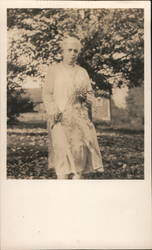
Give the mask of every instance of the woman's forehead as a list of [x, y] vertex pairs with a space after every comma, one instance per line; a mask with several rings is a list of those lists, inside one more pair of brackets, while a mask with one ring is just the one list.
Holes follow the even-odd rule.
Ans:
[[66, 38], [62, 41], [61, 46], [64, 50], [64, 48], [68, 49], [66, 48], [71, 48], [79, 50], [81, 49], [81, 44], [79, 40], [75, 38], [71, 37], [67, 37], [69, 38]]
[[70, 48], [74, 49], [78, 49], [79, 51], [80, 47], [81, 46], [77, 43], [79, 42], [74, 41], [69, 41], [65, 43], [63, 47], [64, 48], [69, 49], [67, 48], [72, 49]]

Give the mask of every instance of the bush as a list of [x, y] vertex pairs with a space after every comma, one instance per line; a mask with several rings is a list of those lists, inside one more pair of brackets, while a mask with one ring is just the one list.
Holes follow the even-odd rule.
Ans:
[[33, 102], [31, 101], [29, 97], [25, 96], [25, 92], [21, 89], [9, 88], [7, 90], [7, 117], [9, 122], [16, 121], [18, 116], [22, 113], [28, 112], [33, 110], [34, 106]]

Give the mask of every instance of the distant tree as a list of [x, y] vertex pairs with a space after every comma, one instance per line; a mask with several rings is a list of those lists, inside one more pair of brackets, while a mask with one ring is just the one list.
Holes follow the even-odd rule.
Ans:
[[81, 54], [79, 58], [79, 63], [87, 69], [90, 76], [95, 84], [93, 87], [96, 88], [96, 86], [100, 89], [111, 90], [113, 85], [120, 87], [125, 83], [129, 87], [139, 86], [143, 84], [144, 66], [144, 13], [143, 9], [57, 9], [8, 9], [8, 57], [9, 77], [15, 74], [20, 83], [20, 77], [33, 76], [44, 78], [45, 72], [44, 67], [52, 62], [61, 60], [61, 52], [59, 46], [60, 41], [65, 33], [76, 35], [81, 38], [84, 46]]
[[112, 93], [112, 87], [120, 87], [125, 84], [130, 88], [138, 86], [143, 86], [144, 80], [144, 9], [103, 9], [56, 9], [52, 8], [48, 9], [21, 9], [16, 9], [12, 8], [7, 10], [8, 40], [8, 86], [14, 89], [14, 85], [22, 87], [23, 80], [27, 77], [34, 77], [43, 82], [48, 65], [53, 62], [59, 62], [62, 58], [60, 47], [60, 42], [65, 34], [70, 34], [78, 36], [82, 40], [83, 48], [78, 59], [79, 64], [87, 70], [92, 80], [92, 85], [96, 93], [100, 95], [104, 91]]

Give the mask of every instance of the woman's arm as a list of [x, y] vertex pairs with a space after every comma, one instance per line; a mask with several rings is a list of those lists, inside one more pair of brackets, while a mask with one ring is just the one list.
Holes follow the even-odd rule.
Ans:
[[85, 80], [87, 88], [86, 101], [86, 102], [88, 109], [88, 114], [91, 121], [92, 121], [92, 106], [94, 105], [95, 99], [94, 93], [91, 85], [91, 81], [87, 72], [85, 70]]
[[60, 112], [60, 111], [55, 102], [54, 97], [54, 82], [53, 78], [54, 72], [53, 66], [50, 66], [47, 73], [45, 82], [43, 88], [42, 95], [43, 97], [43, 101], [46, 109], [47, 115], [47, 116], [51, 121], [51, 123], [55, 123], [53, 122], [57, 119], [56, 118]]

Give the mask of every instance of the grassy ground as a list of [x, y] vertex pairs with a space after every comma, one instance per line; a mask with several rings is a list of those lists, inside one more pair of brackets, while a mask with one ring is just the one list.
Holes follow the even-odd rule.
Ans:
[[[127, 129], [118, 129], [110, 127], [102, 126], [104, 127], [98, 126], [97, 129], [97, 134], [102, 156], [103, 156], [103, 162], [105, 170], [103, 174], [89, 174], [88, 176], [84, 176], [85, 179], [144, 179], [144, 135], [143, 131], [138, 131]], [[47, 168], [47, 159], [48, 155], [47, 148], [47, 132], [44, 123], [40, 126], [37, 124], [22, 124], [24, 123], [8, 127], [8, 136], [7, 175], [9, 179], [49, 179], [56, 178], [53, 168], [52, 171], [52, 175], [48, 177]]]

